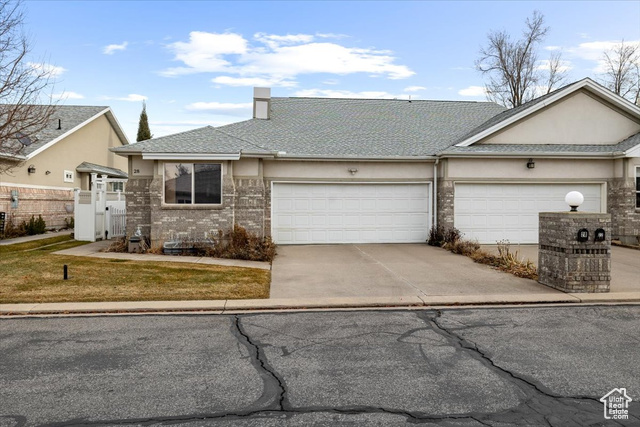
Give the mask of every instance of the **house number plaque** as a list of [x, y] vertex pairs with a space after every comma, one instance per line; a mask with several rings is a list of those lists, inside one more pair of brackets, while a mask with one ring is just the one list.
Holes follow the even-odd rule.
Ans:
[[594, 240], [597, 242], [601, 242], [605, 240], [605, 230], [601, 228], [595, 230], [595, 235]]
[[589, 237], [589, 232], [587, 229], [583, 228], [578, 231], [578, 235], [577, 238], [578, 242], [584, 242], [588, 241]]

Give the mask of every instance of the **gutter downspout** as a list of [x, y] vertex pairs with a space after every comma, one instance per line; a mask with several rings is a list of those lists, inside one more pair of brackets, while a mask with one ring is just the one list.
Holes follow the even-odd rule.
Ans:
[[433, 228], [437, 227], [437, 211], [438, 207], [437, 200], [437, 178], [438, 173], [437, 168], [440, 159], [441, 158], [437, 157], [434, 163], [433, 170], [433, 188], [432, 192], [433, 208]]

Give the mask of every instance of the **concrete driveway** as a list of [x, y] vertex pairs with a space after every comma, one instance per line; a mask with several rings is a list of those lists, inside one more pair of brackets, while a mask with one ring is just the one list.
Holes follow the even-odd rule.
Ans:
[[382, 297], [457, 295], [535, 294], [561, 293], [531, 280], [518, 278], [476, 263], [466, 257], [424, 244], [359, 244], [350, 245], [278, 246], [278, 255], [273, 263], [272, 272], [271, 298]]
[[[636, 292], [640, 291], [640, 251], [628, 248], [616, 246], [612, 246], [611, 265], [611, 292]], [[517, 251], [520, 258], [528, 259], [537, 265], [538, 263], [538, 245], [512, 245], [510, 249], [513, 252]], [[498, 254], [496, 245], [483, 245], [482, 249]]]

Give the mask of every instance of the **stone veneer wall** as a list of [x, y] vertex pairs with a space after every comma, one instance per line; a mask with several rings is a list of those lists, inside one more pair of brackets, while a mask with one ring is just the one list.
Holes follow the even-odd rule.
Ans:
[[[65, 220], [75, 217], [73, 211], [71, 213], [67, 212], [67, 205], [72, 209], [74, 205], [74, 196], [73, 189], [65, 190], [13, 187], [10, 185], [2, 185], [0, 188], [0, 212], [6, 212], [8, 221], [10, 217], [14, 224], [17, 225], [24, 221], [28, 221], [33, 216], [42, 215], [48, 229], [58, 229], [66, 227]], [[17, 209], [11, 209], [11, 190], [18, 190], [18, 205]]]
[[149, 236], [151, 229], [151, 211], [149, 187], [151, 183], [152, 179], [129, 179], [126, 186], [126, 200], [127, 214], [126, 233], [128, 237], [134, 234], [139, 225], [144, 236]]
[[[539, 214], [539, 237], [538, 268], [539, 282], [553, 288], [568, 292], [609, 292], [611, 276], [611, 214], [575, 212], [546, 212]], [[584, 228], [588, 230], [589, 234], [588, 240], [584, 242], [578, 241], [578, 231]], [[595, 231], [600, 228], [605, 231], [605, 240], [601, 242], [594, 241]]]
[[151, 214], [151, 229], [150, 236], [152, 244], [157, 244], [167, 240], [180, 239], [199, 239], [204, 238], [206, 234], [214, 233], [216, 236], [219, 229], [224, 230], [230, 229], [234, 223], [235, 189], [233, 179], [227, 174], [223, 175], [222, 202], [221, 207], [208, 207], [204, 208], [196, 205], [184, 206], [162, 206], [163, 184], [162, 176], [153, 179], [149, 187]]
[[454, 182], [447, 180], [438, 180], [437, 197], [437, 220], [438, 225], [447, 228], [454, 228]]
[[204, 238], [206, 232], [217, 234], [217, 230], [229, 230], [235, 223], [261, 236], [270, 235], [270, 183], [266, 183], [260, 178], [244, 178], [232, 179], [227, 175], [223, 175], [223, 202], [221, 207], [178, 206], [162, 206], [163, 180], [161, 176], [155, 179], [130, 179], [127, 185], [127, 235], [131, 236], [139, 225], [144, 236], [149, 236], [154, 244], [173, 239], [187, 239]]
[[634, 179], [620, 179], [609, 180], [607, 186], [608, 186], [607, 209], [612, 216], [612, 237], [619, 239], [624, 243], [629, 244], [640, 244], [640, 209], [636, 209], [636, 196]]
[[263, 236], [265, 227], [265, 184], [263, 179], [259, 178], [253, 179], [243, 178], [235, 179], [235, 223], [256, 234]]

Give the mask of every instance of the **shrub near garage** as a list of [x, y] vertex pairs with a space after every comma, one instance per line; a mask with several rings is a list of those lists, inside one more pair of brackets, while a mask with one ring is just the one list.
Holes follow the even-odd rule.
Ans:
[[489, 253], [480, 249], [480, 244], [476, 241], [462, 239], [462, 234], [458, 229], [454, 228], [446, 229], [442, 227], [432, 227], [429, 236], [428, 244], [432, 246], [439, 246], [456, 254], [464, 255], [469, 257], [475, 262], [491, 266], [498, 269], [512, 274], [518, 277], [536, 280], [538, 279], [537, 268], [531, 261], [520, 258], [518, 252], [511, 252], [510, 247], [510, 242], [506, 240], [498, 241], [498, 256]]

